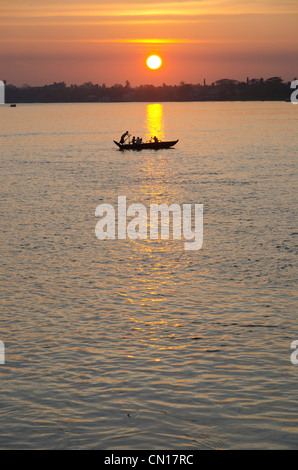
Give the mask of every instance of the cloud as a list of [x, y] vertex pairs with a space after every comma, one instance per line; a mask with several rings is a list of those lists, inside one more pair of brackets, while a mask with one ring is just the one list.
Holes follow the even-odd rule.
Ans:
[[234, 14], [268, 14], [297, 13], [298, 11], [296, 0], [264, 0], [260, 1], [254, 0], [221, 0], [159, 1], [141, 2], [125, 1], [121, 2], [117, 1], [83, 3], [81, 0], [76, 1], [72, 0], [62, 2], [52, 1], [46, 1], [42, 2], [33, 0], [25, 6], [23, 1], [14, 0], [14, 3], [10, 1], [3, 1], [0, 7], [1, 17], [15, 19], [26, 18], [30, 19], [55, 18], [63, 17], [68, 19], [77, 17], [83, 20], [84, 17], [92, 17], [97, 19], [110, 18], [121, 18], [124, 22], [126, 17], [155, 17], [155, 21], [164, 16], [177, 16], [190, 17], [211, 14], [221, 15]]

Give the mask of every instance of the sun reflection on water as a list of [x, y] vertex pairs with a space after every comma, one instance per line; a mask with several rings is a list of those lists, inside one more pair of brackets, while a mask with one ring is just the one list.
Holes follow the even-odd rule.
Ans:
[[164, 132], [163, 109], [163, 105], [158, 103], [152, 104], [147, 104], [147, 117], [146, 121], [147, 131], [146, 137], [149, 139], [155, 136], [160, 140], [164, 140]]
[[[148, 348], [148, 356], [153, 355], [155, 362], [163, 359], [163, 351], [184, 348], [183, 342], [176, 342], [173, 333], [173, 328], [178, 330], [181, 326], [180, 318], [181, 308], [175, 303], [177, 283], [181, 286], [183, 279], [182, 273], [187, 255], [183, 248], [183, 241], [171, 239], [165, 240], [149, 240], [149, 205], [153, 203], [162, 204], [183, 203], [173, 168], [173, 157], [170, 151], [165, 150], [157, 151], [148, 150], [141, 153], [135, 170], [138, 183], [132, 190], [129, 198], [132, 202], [137, 201], [145, 205], [147, 209], [147, 232], [148, 238], [144, 240], [126, 240], [126, 270], [124, 278], [127, 309], [125, 315], [133, 325], [134, 336], [138, 339], [139, 346]], [[159, 104], [148, 104], [146, 110], [146, 139], [155, 136], [164, 141], [165, 130], [164, 126], [163, 105]], [[118, 279], [121, 283], [122, 272]], [[132, 354], [137, 354], [136, 350]]]

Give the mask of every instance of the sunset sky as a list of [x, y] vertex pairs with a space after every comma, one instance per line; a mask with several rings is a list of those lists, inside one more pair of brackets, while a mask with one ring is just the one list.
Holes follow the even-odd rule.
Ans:
[[[298, 75], [298, 0], [201, 0], [193, 1], [145, 0], [85, 0], [0, 0], [0, 79], [16, 85], [41, 85], [59, 81], [80, 84], [89, 81], [111, 85], [129, 80], [132, 86], [148, 83], [159, 84], [177, 84], [181, 81], [192, 83], [202, 82], [204, 78], [209, 82], [224, 78], [245, 80], [247, 76], [254, 78], [280, 76], [287, 80], [291, 80]], [[146, 68], [146, 58], [151, 54], [158, 54], [163, 60], [162, 68], [153, 71]]]

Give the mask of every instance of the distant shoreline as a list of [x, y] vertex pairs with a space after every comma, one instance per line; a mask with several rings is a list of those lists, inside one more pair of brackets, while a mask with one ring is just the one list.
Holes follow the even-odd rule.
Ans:
[[222, 100], [214, 100], [208, 99], [210, 100], [150, 100], [128, 101], [73, 101], [24, 101], [20, 102], [16, 101], [6, 101], [2, 106], [13, 104], [20, 104], [18, 105], [26, 104], [122, 104], [120, 103], [126, 104], [133, 103], [131, 104], [140, 103], [192, 103], [196, 102], [201, 103], [215, 103], [226, 102], [235, 103], [256, 102], [254, 103], [261, 102], [267, 103], [270, 102], [282, 102], [291, 103], [291, 99], [272, 99], [262, 100], [252, 99], [250, 100], [246, 99], [228, 100], [230, 99]]
[[291, 82], [284, 82], [281, 77], [273, 77], [266, 79], [251, 79], [247, 78], [246, 82], [240, 82], [236, 80], [224, 79], [216, 81], [207, 85], [205, 80], [203, 84], [189, 84], [182, 82], [178, 85], [169, 85], [163, 84], [162, 86], [142, 85], [133, 88], [127, 80], [125, 85], [115, 84], [109, 87], [104, 84], [100, 85], [89, 82], [79, 85], [74, 84], [67, 86], [65, 82], [61, 82], [48, 85], [33, 87], [26, 85], [19, 87], [9, 84], [5, 84], [5, 91], [6, 103], [83, 103], [98, 102], [102, 103], [139, 102], [223, 102], [228, 101], [232, 102], [261, 101], [289, 101], [292, 93]]

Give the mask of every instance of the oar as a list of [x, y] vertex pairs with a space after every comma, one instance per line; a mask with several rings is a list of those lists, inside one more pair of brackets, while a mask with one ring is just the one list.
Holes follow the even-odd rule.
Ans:
[[[126, 142], [126, 140], [130, 138], [131, 134], [128, 134], [125, 139], [124, 142]], [[130, 139], [128, 143], [130, 146]]]

